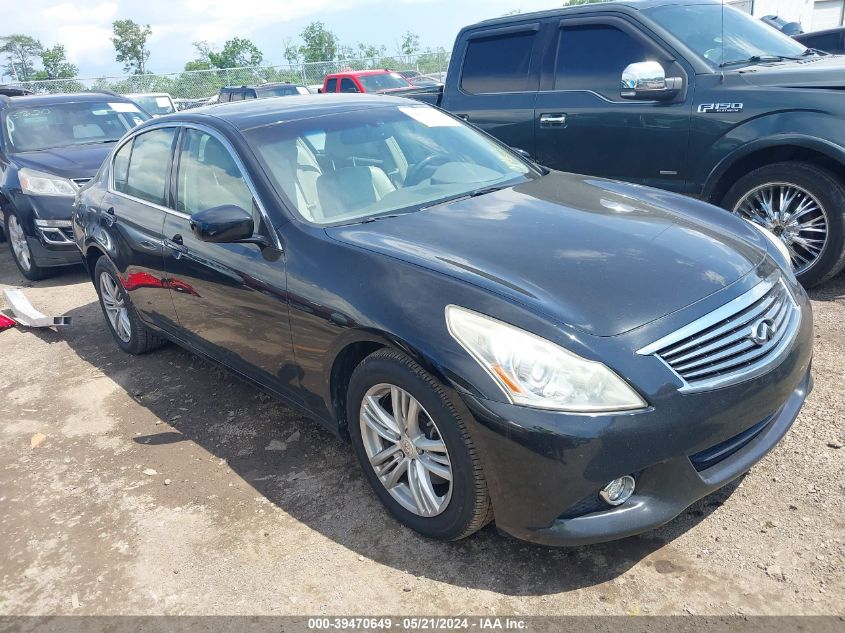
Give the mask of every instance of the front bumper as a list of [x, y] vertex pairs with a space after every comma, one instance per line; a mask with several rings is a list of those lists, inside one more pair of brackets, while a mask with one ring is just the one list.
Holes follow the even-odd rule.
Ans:
[[[582, 545], [628, 537], [659, 526], [681, 514], [688, 506], [745, 473], [777, 444], [794, 422], [811, 388], [812, 318], [806, 301], [802, 299], [802, 320], [792, 346], [778, 366], [758, 378], [713, 391], [686, 395], [666, 388], [649, 395], [650, 409], [612, 415], [574, 415], [538, 410], [462, 395], [471, 415], [469, 427], [481, 455], [498, 529], [517, 538], [546, 545]], [[612, 507], [599, 500], [598, 493], [609, 481], [628, 474], [636, 476], [636, 493], [620, 506]]]
[[[80, 264], [81, 254], [74, 240], [72, 228], [70, 223], [73, 203], [73, 198], [57, 196], [35, 196], [18, 193], [14, 198], [15, 207], [24, 225], [28, 244], [36, 264], [42, 267], [55, 267]], [[44, 221], [52, 225], [39, 227], [36, 221]]]

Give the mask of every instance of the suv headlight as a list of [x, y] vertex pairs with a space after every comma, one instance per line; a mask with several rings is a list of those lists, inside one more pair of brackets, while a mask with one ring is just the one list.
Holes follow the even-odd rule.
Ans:
[[65, 196], [70, 197], [75, 196], [77, 189], [75, 185], [69, 180], [58, 176], [26, 168], [21, 168], [18, 173], [22, 191], [26, 194], [32, 195], [53, 196]]
[[450, 334], [482, 365], [514, 403], [530, 407], [572, 412], [600, 412], [639, 409], [646, 407], [646, 402], [621, 378], [602, 363], [585, 359], [549, 341], [513, 326], [458, 306], [450, 305], [446, 307], [446, 320]]
[[791, 255], [789, 250], [783, 241], [770, 230], [750, 220], [745, 220], [751, 225], [759, 231], [769, 243], [771, 243], [782, 256], [789, 270], [792, 270]]

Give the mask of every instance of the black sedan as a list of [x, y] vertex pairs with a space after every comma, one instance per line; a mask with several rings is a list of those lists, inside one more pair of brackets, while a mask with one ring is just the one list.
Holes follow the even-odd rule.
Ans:
[[495, 519], [498, 529], [523, 539], [550, 544], [580, 544], [628, 536], [667, 522], [699, 498], [746, 472], [787, 433], [811, 387], [812, 319], [808, 299], [791, 272], [788, 255], [772, 235], [715, 207], [667, 192], [546, 170], [461, 121], [432, 107], [394, 97], [326, 95], [222, 105], [162, 117], [134, 129], [117, 146], [96, 179], [78, 194], [73, 227], [114, 339], [124, 351], [138, 355], [170, 340], [227, 367], [298, 407], [350, 442], [375, 493], [398, 520], [427, 536], [443, 539], [463, 538]]

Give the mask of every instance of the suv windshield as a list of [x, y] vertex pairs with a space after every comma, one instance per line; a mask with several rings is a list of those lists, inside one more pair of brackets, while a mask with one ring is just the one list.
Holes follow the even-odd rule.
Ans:
[[154, 115], [162, 115], [176, 112], [170, 97], [166, 95], [127, 95], [131, 99], [147, 112]]
[[310, 94], [308, 90], [302, 86], [288, 85], [286, 86], [282, 86], [269, 88], [263, 87], [261, 89], [261, 96], [265, 97], [290, 96], [299, 94], [304, 95]]
[[654, 7], [643, 12], [713, 66], [747, 64], [799, 57], [807, 52], [806, 47], [762, 22], [733, 7], [719, 4], [698, 5], [669, 5]]
[[367, 92], [375, 92], [392, 89], [407, 88], [411, 87], [408, 81], [397, 73], [383, 73], [385, 74], [359, 75], [358, 79]]
[[116, 141], [135, 126], [149, 118], [146, 114], [142, 113], [135, 104], [127, 102], [86, 102], [54, 103], [10, 108], [4, 115], [5, 132], [12, 150], [17, 152], [34, 151], [51, 148]]
[[361, 110], [254, 128], [244, 133], [277, 186], [304, 219], [317, 224], [337, 224], [358, 222], [382, 215], [411, 212], [455, 198], [483, 193], [537, 177], [526, 163], [501, 145], [449, 115], [425, 105], [401, 105]]

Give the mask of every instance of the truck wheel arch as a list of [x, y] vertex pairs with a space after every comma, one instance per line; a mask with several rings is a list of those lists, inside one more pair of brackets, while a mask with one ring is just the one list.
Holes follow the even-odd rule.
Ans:
[[845, 182], [845, 149], [824, 139], [799, 135], [780, 135], [757, 140], [740, 147], [724, 158], [711, 172], [707, 179], [702, 195], [703, 200], [719, 205], [727, 192], [738, 179], [757, 168], [770, 164], [791, 161], [798, 161], [817, 165], [837, 175]]

